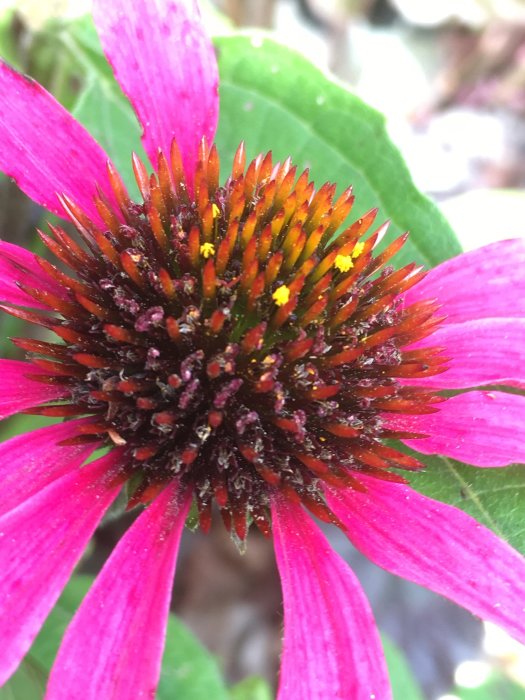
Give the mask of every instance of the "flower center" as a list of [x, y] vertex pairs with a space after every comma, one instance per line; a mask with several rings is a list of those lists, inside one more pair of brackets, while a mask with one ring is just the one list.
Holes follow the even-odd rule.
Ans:
[[389, 430], [387, 414], [433, 412], [440, 396], [409, 385], [410, 378], [421, 378], [444, 370], [440, 349], [410, 350], [405, 347], [430, 334], [440, 322], [433, 302], [421, 302], [405, 308], [402, 294], [425, 274], [412, 263], [398, 270], [384, 266], [406, 241], [404, 234], [377, 255], [374, 250], [384, 226], [362, 240], [372, 225], [376, 212], [369, 212], [336, 235], [352, 208], [353, 197], [349, 189], [335, 200], [335, 185], [325, 184], [316, 192], [306, 170], [299, 177], [289, 161], [273, 166], [271, 153], [258, 157], [246, 167], [243, 144], [237, 150], [231, 175], [220, 187], [217, 149], [202, 145], [194, 182], [186, 184], [176, 143], [168, 160], [160, 154], [157, 174], [149, 175], [135, 156], [133, 164], [143, 203], [132, 203], [116, 171], [108, 169], [116, 202], [95, 200], [104, 227], [93, 223], [66, 197], [63, 204], [85, 245], [79, 245], [59, 227], [50, 226], [51, 235], [41, 234], [46, 245], [63, 264], [60, 269], [42, 260], [44, 271], [64, 287], [64, 299], [31, 287], [24, 290], [60, 317], [9, 310], [53, 330], [63, 341], [58, 343], [17, 339], [17, 344], [31, 353], [33, 363], [50, 370], [48, 381], [64, 383], [72, 398], [59, 404], [31, 409], [32, 413], [63, 416], [92, 415], [78, 441], [101, 440], [108, 446], [120, 446], [126, 454], [126, 474], [132, 486], [131, 504], [147, 501], [171, 479], [178, 478], [193, 490], [203, 530], [210, 526], [212, 503], [217, 503], [227, 527], [242, 541], [252, 520], [267, 534], [270, 529], [268, 502], [276, 489], [301, 502], [324, 521], [337, 521], [325, 504], [322, 485], [360, 488], [359, 473], [392, 480], [403, 480], [393, 469], [418, 469], [419, 462], [382, 443], [387, 438], [419, 436]]

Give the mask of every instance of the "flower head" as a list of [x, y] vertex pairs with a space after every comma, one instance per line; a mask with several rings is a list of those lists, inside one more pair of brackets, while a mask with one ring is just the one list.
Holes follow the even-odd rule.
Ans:
[[[354, 202], [349, 189], [333, 202], [335, 186], [326, 185], [316, 193], [306, 171], [299, 176], [289, 162], [274, 166], [270, 153], [245, 165], [244, 146], [240, 145], [231, 173], [220, 187], [217, 149], [202, 144], [193, 182], [186, 182], [179, 150], [174, 140], [169, 160], [159, 151], [159, 173], [150, 176], [136, 156], [133, 167], [144, 202], [132, 203], [112, 168], [109, 177], [118, 210], [97, 196], [94, 203], [105, 226], [98, 227], [66, 196], [61, 200], [85, 245], [83, 250], [59, 227], [51, 226], [52, 235], [40, 234], [49, 249], [73, 276], [42, 260], [43, 271], [65, 292], [58, 296], [30, 282], [20, 281], [20, 289], [47, 309], [28, 318], [48, 328], [61, 338], [61, 344], [17, 338], [14, 342], [34, 357], [33, 362], [48, 373], [47, 381], [62, 388], [70, 399], [25, 410], [47, 416], [89, 416], [74, 443], [100, 443], [121, 449], [126, 478], [134, 485], [129, 504], [148, 501], [175, 479], [194, 494], [203, 530], [210, 528], [212, 504], [217, 502], [227, 527], [243, 543], [251, 520], [269, 535], [271, 498], [276, 491], [287, 494], [327, 521], [339, 522], [326, 505], [322, 484], [359, 489], [353, 472], [403, 482], [391, 469], [418, 469], [418, 461], [382, 444], [385, 438], [399, 437], [382, 414], [429, 414], [442, 399], [431, 391], [404, 386], [397, 379], [431, 376], [447, 368], [439, 349], [403, 351], [404, 347], [430, 334], [440, 322], [436, 303], [423, 301], [404, 307], [402, 293], [417, 283], [424, 274], [412, 264], [396, 271], [384, 266], [407, 239], [403, 235], [378, 256], [373, 251], [382, 228], [361, 242], [374, 220], [375, 211], [361, 218], [330, 242]], [[5, 307], [10, 313], [28, 319], [26, 310]], [[55, 311], [62, 319], [48, 318], [47, 310]]]
[[[33, 198], [72, 221], [80, 243], [56, 225], [39, 235], [58, 263], [54, 264], [4, 242], [0, 247], [4, 310], [53, 332], [55, 340], [14, 339], [28, 354], [28, 362], [2, 361], [5, 380], [0, 398], [3, 417], [21, 410], [70, 420], [3, 443], [5, 496], [0, 517], [0, 560], [6, 571], [0, 633], [6, 652], [0, 673], [6, 679], [23, 656], [102, 516], [126, 481], [129, 504], [147, 506], [117, 546], [67, 631], [50, 680], [48, 698], [72, 698], [79, 681], [89, 697], [130, 697], [155, 692], [180, 532], [191, 501], [197, 505], [201, 529], [208, 530], [214, 504], [235, 540], [243, 547], [251, 524], [274, 537], [285, 602], [285, 635], [279, 700], [333, 697], [390, 697], [380, 646], [369, 608], [351, 571], [331, 550], [304, 510], [338, 526], [378, 564], [440, 592], [524, 639], [525, 623], [521, 602], [525, 562], [517, 553], [462, 512], [416, 494], [398, 473], [421, 469], [421, 463], [389, 443], [400, 439], [423, 453], [442, 452], [480, 466], [505, 464], [523, 458], [523, 428], [513, 416], [523, 416], [524, 397], [502, 393], [467, 392], [446, 400], [440, 391], [493, 383], [523, 384], [522, 363], [505, 355], [508, 345], [493, 342], [476, 360], [471, 332], [489, 341], [506, 333], [523, 340], [525, 309], [504, 295], [510, 286], [523, 291], [525, 280], [519, 269], [508, 275], [504, 256], [525, 256], [522, 243], [506, 243], [447, 262], [428, 275], [412, 263], [398, 270], [390, 266], [407, 235], [376, 252], [386, 226], [374, 229], [375, 210], [340, 230], [354, 203], [350, 188], [337, 198], [332, 183], [317, 188], [288, 161], [275, 164], [269, 152], [247, 163], [242, 142], [227, 176], [221, 175], [213, 139], [217, 113], [215, 58], [193, 1], [119, 2], [95, 5], [95, 19], [108, 56], [144, 127], [144, 142], [154, 173], [133, 155], [133, 168], [142, 199], [133, 202], [112, 164], [82, 128], [40, 88], [3, 65], [0, 80], [8, 105], [0, 123], [6, 143], [0, 163]], [[486, 450], [486, 425], [500, 432], [499, 445]], [[143, 625], [148, 627], [147, 654], [132, 636]], [[34, 130], [38, 122], [56, 126], [42, 141]], [[106, 456], [82, 466], [97, 446], [107, 448]], [[95, 637], [108, 646], [104, 654], [89, 641]], [[483, 293], [489, 284], [501, 286], [499, 295]], [[115, 669], [123, 655], [130, 663], [122, 673]], [[27, 121], [17, 118], [23, 106], [29, 106]], [[458, 295], [458, 281], [470, 285]]]

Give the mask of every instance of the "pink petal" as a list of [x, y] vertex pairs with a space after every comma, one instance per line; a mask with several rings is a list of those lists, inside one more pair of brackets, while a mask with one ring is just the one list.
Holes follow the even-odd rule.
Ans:
[[446, 402], [438, 404], [439, 412], [428, 415], [395, 416], [390, 414], [387, 419], [388, 425], [395, 429], [414, 431], [429, 435], [428, 438], [403, 441], [412, 448], [424, 454], [438, 453], [479, 467], [492, 467], [503, 466], [513, 463], [525, 462], [525, 396], [495, 391], [473, 391], [449, 398]]
[[2, 595], [0, 599], [0, 685], [12, 674], [27, 651], [70, 576], [73, 569], [104, 513], [116, 496], [120, 487], [114, 483], [120, 454], [113, 453], [55, 481], [28, 500], [0, 518], [0, 570], [2, 574]]
[[460, 255], [437, 266], [419, 283], [405, 294], [406, 303], [410, 304], [423, 299], [437, 299], [444, 307], [440, 310], [448, 317], [447, 321], [456, 323], [476, 319], [495, 317], [525, 318], [525, 276], [523, 272], [525, 265], [525, 239], [517, 239], [497, 242]]
[[370, 607], [358, 581], [348, 566], [331, 548], [326, 539], [300, 506], [280, 499], [275, 499], [272, 505], [272, 519], [276, 557], [282, 583], [284, 606], [284, 637], [278, 700], [350, 700], [388, 700], [391, 696], [386, 668], [380, 641]]
[[18, 412], [42, 403], [67, 397], [70, 393], [64, 386], [48, 384], [28, 378], [31, 375], [49, 376], [49, 372], [45, 371], [30, 363], [20, 361], [0, 359], [0, 375], [2, 379], [0, 383], [0, 420]]
[[49, 292], [62, 299], [68, 299], [67, 290], [47, 275], [38, 262], [39, 257], [31, 252], [16, 245], [0, 240], [0, 300], [12, 304], [44, 309], [48, 309], [49, 307], [37, 301], [20, 289], [18, 285], [22, 283]]
[[466, 388], [492, 384], [503, 384], [525, 387], [525, 318], [491, 318], [452, 324], [445, 324], [429, 337], [414, 345], [414, 347], [444, 347], [444, 355], [451, 358], [448, 370], [442, 374], [417, 380], [410, 380], [410, 384], [442, 389]]
[[99, 184], [103, 192], [113, 201], [106, 173], [107, 155], [82, 126], [40, 85], [28, 77], [18, 73], [4, 63], [0, 63], [0, 93], [2, 97], [2, 109], [0, 113], [0, 130], [2, 134], [2, 147], [0, 151], [0, 170], [16, 180], [19, 187], [35, 201], [54, 213], [63, 216], [63, 211], [55, 194], [66, 193], [90, 216], [98, 222], [98, 215], [92, 199], [96, 192], [95, 183]]
[[19, 270], [9, 261], [4, 258], [0, 257], [0, 301], [20, 306], [26, 306], [41, 309], [48, 309], [49, 307], [42, 303], [37, 301], [28, 294], [23, 291], [17, 286], [19, 282], [29, 283], [27, 274]]
[[104, 50], [124, 91], [131, 101], [144, 129], [143, 142], [152, 164], [156, 167], [158, 148], [169, 156], [172, 139], [176, 139], [182, 155], [186, 176], [192, 187], [199, 143], [204, 135], [210, 143], [214, 137], [218, 114], [218, 71], [213, 47], [204, 29], [196, 0], [137, 0], [133, 2], [118, 0], [108, 3], [101, 0], [95, 0], [93, 12]]
[[119, 542], [69, 625], [50, 676], [46, 700], [85, 700], [154, 698], [160, 672], [173, 579], [180, 538], [190, 502], [186, 494], [179, 494], [179, 484], [174, 483], [163, 491], [159, 497], [143, 512]]
[[500, 625], [521, 642], [525, 642], [525, 559], [505, 542], [464, 512], [421, 495], [405, 485], [379, 481], [369, 477], [358, 477], [368, 487], [368, 494], [352, 490], [335, 494], [328, 492], [327, 497], [329, 506], [347, 528], [349, 537], [355, 546], [373, 562], [392, 573], [424, 586], [450, 599], [480, 617]]
[[2, 493], [0, 500], [0, 516], [17, 506], [32, 495], [37, 493], [53, 481], [76, 469], [90, 456], [98, 444], [62, 446], [58, 442], [77, 436], [80, 425], [85, 425], [89, 420], [84, 419], [64, 422], [35, 430], [29, 433], [17, 436], [0, 444], [0, 481]]

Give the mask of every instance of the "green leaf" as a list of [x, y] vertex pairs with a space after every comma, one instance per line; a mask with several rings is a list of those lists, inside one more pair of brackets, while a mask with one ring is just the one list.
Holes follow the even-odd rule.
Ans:
[[504, 468], [478, 468], [463, 464], [445, 457], [424, 455], [421, 459], [429, 466], [425, 472], [411, 475], [410, 480], [412, 486], [425, 495], [456, 506], [465, 511], [492, 530], [521, 552], [525, 552], [525, 520], [523, 516], [525, 505], [525, 483], [523, 466], [517, 465]]
[[88, 126], [90, 132], [112, 159], [117, 169], [123, 178], [132, 196], [138, 196], [138, 189], [132, 173], [131, 154], [134, 150], [146, 162], [146, 157], [140, 144], [141, 129], [136, 118], [127, 101], [109, 82], [92, 75], [89, 83], [72, 109], [73, 116], [84, 125]]
[[17, 671], [0, 690], [0, 700], [41, 700], [44, 696], [46, 680], [45, 674], [29, 660], [24, 660], [21, 664]]
[[409, 667], [406, 659], [402, 652], [386, 637], [382, 634], [382, 643], [386, 658], [393, 695], [394, 700], [423, 700], [423, 695]]
[[[170, 616], [167, 632], [166, 643], [160, 680], [156, 696], [158, 700], [172, 700], [172, 698], [184, 698], [184, 700], [226, 700], [229, 696], [216, 661], [202, 646], [188, 629], [176, 617]], [[78, 574], [71, 579], [34, 643], [26, 658], [27, 662], [44, 674], [49, 673], [66, 627], [93, 582], [93, 577]], [[26, 696], [18, 695], [15, 700], [26, 700]]]
[[15, 27], [16, 17], [14, 8], [9, 7], [0, 14], [0, 55], [2, 59], [8, 62], [15, 67], [19, 67], [19, 53], [15, 36]]
[[19, 413], [12, 416], [5, 420], [0, 424], [0, 439], [3, 441], [15, 436], [30, 432], [39, 428], [47, 426], [59, 421], [55, 418], [39, 416], [32, 416]]
[[295, 52], [269, 39], [259, 36], [225, 36], [216, 40], [219, 60], [221, 108], [217, 142], [225, 166], [230, 164], [233, 153], [241, 140], [245, 139], [249, 157], [271, 149], [278, 161], [290, 156], [299, 167], [310, 167], [312, 176], [318, 187], [327, 181], [338, 183], [340, 192], [352, 183], [356, 197], [353, 217], [358, 216], [375, 207], [379, 207], [378, 221], [392, 219], [387, 241], [408, 229], [412, 234], [398, 262], [415, 261], [430, 267], [460, 252], [460, 247], [450, 227], [435, 205], [416, 189], [398, 150], [388, 138], [384, 117]]
[[226, 686], [221, 677], [217, 663], [183, 624], [171, 615], [168, 625], [167, 637], [160, 681], [157, 692], [157, 700], [173, 700], [173, 698], [183, 698], [187, 700], [226, 700], [229, 696]]
[[231, 700], [273, 700], [273, 694], [271, 689], [267, 682], [263, 679], [258, 677], [250, 677], [235, 685], [231, 690]]

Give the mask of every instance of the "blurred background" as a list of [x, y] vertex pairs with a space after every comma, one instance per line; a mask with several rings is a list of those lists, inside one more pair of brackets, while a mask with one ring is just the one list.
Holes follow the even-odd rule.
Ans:
[[[440, 204], [466, 250], [494, 240], [525, 235], [525, 0], [216, 0], [205, 5], [215, 32], [251, 27], [264, 28], [351, 87], [359, 96], [385, 114], [390, 135], [403, 154], [418, 187]], [[495, 628], [484, 626], [466, 612], [415, 586], [382, 573], [359, 556], [341, 534], [330, 530], [326, 532], [340, 553], [351, 563], [367, 592], [381, 630], [402, 650], [427, 700], [518, 700], [525, 697], [525, 656], [523, 650]], [[282, 615], [279, 584], [270, 543], [254, 532], [242, 558], [219, 526], [207, 537], [192, 533], [183, 540], [174, 596], [174, 609], [216, 656], [231, 683], [256, 673], [275, 683], [280, 649]], [[89, 12], [88, 0], [33, 2], [0, 0], [0, 52], [56, 92], [68, 71], [55, 61], [52, 42], [46, 44], [41, 35], [51, 17], [64, 18]], [[35, 248], [34, 229], [43, 214], [5, 178], [0, 180], [0, 236]], [[133, 518], [132, 512], [100, 529], [82, 570], [95, 573]], [[11, 320], [2, 319], [1, 338], [11, 334]], [[4, 428], [3, 438], [20, 426]]]

